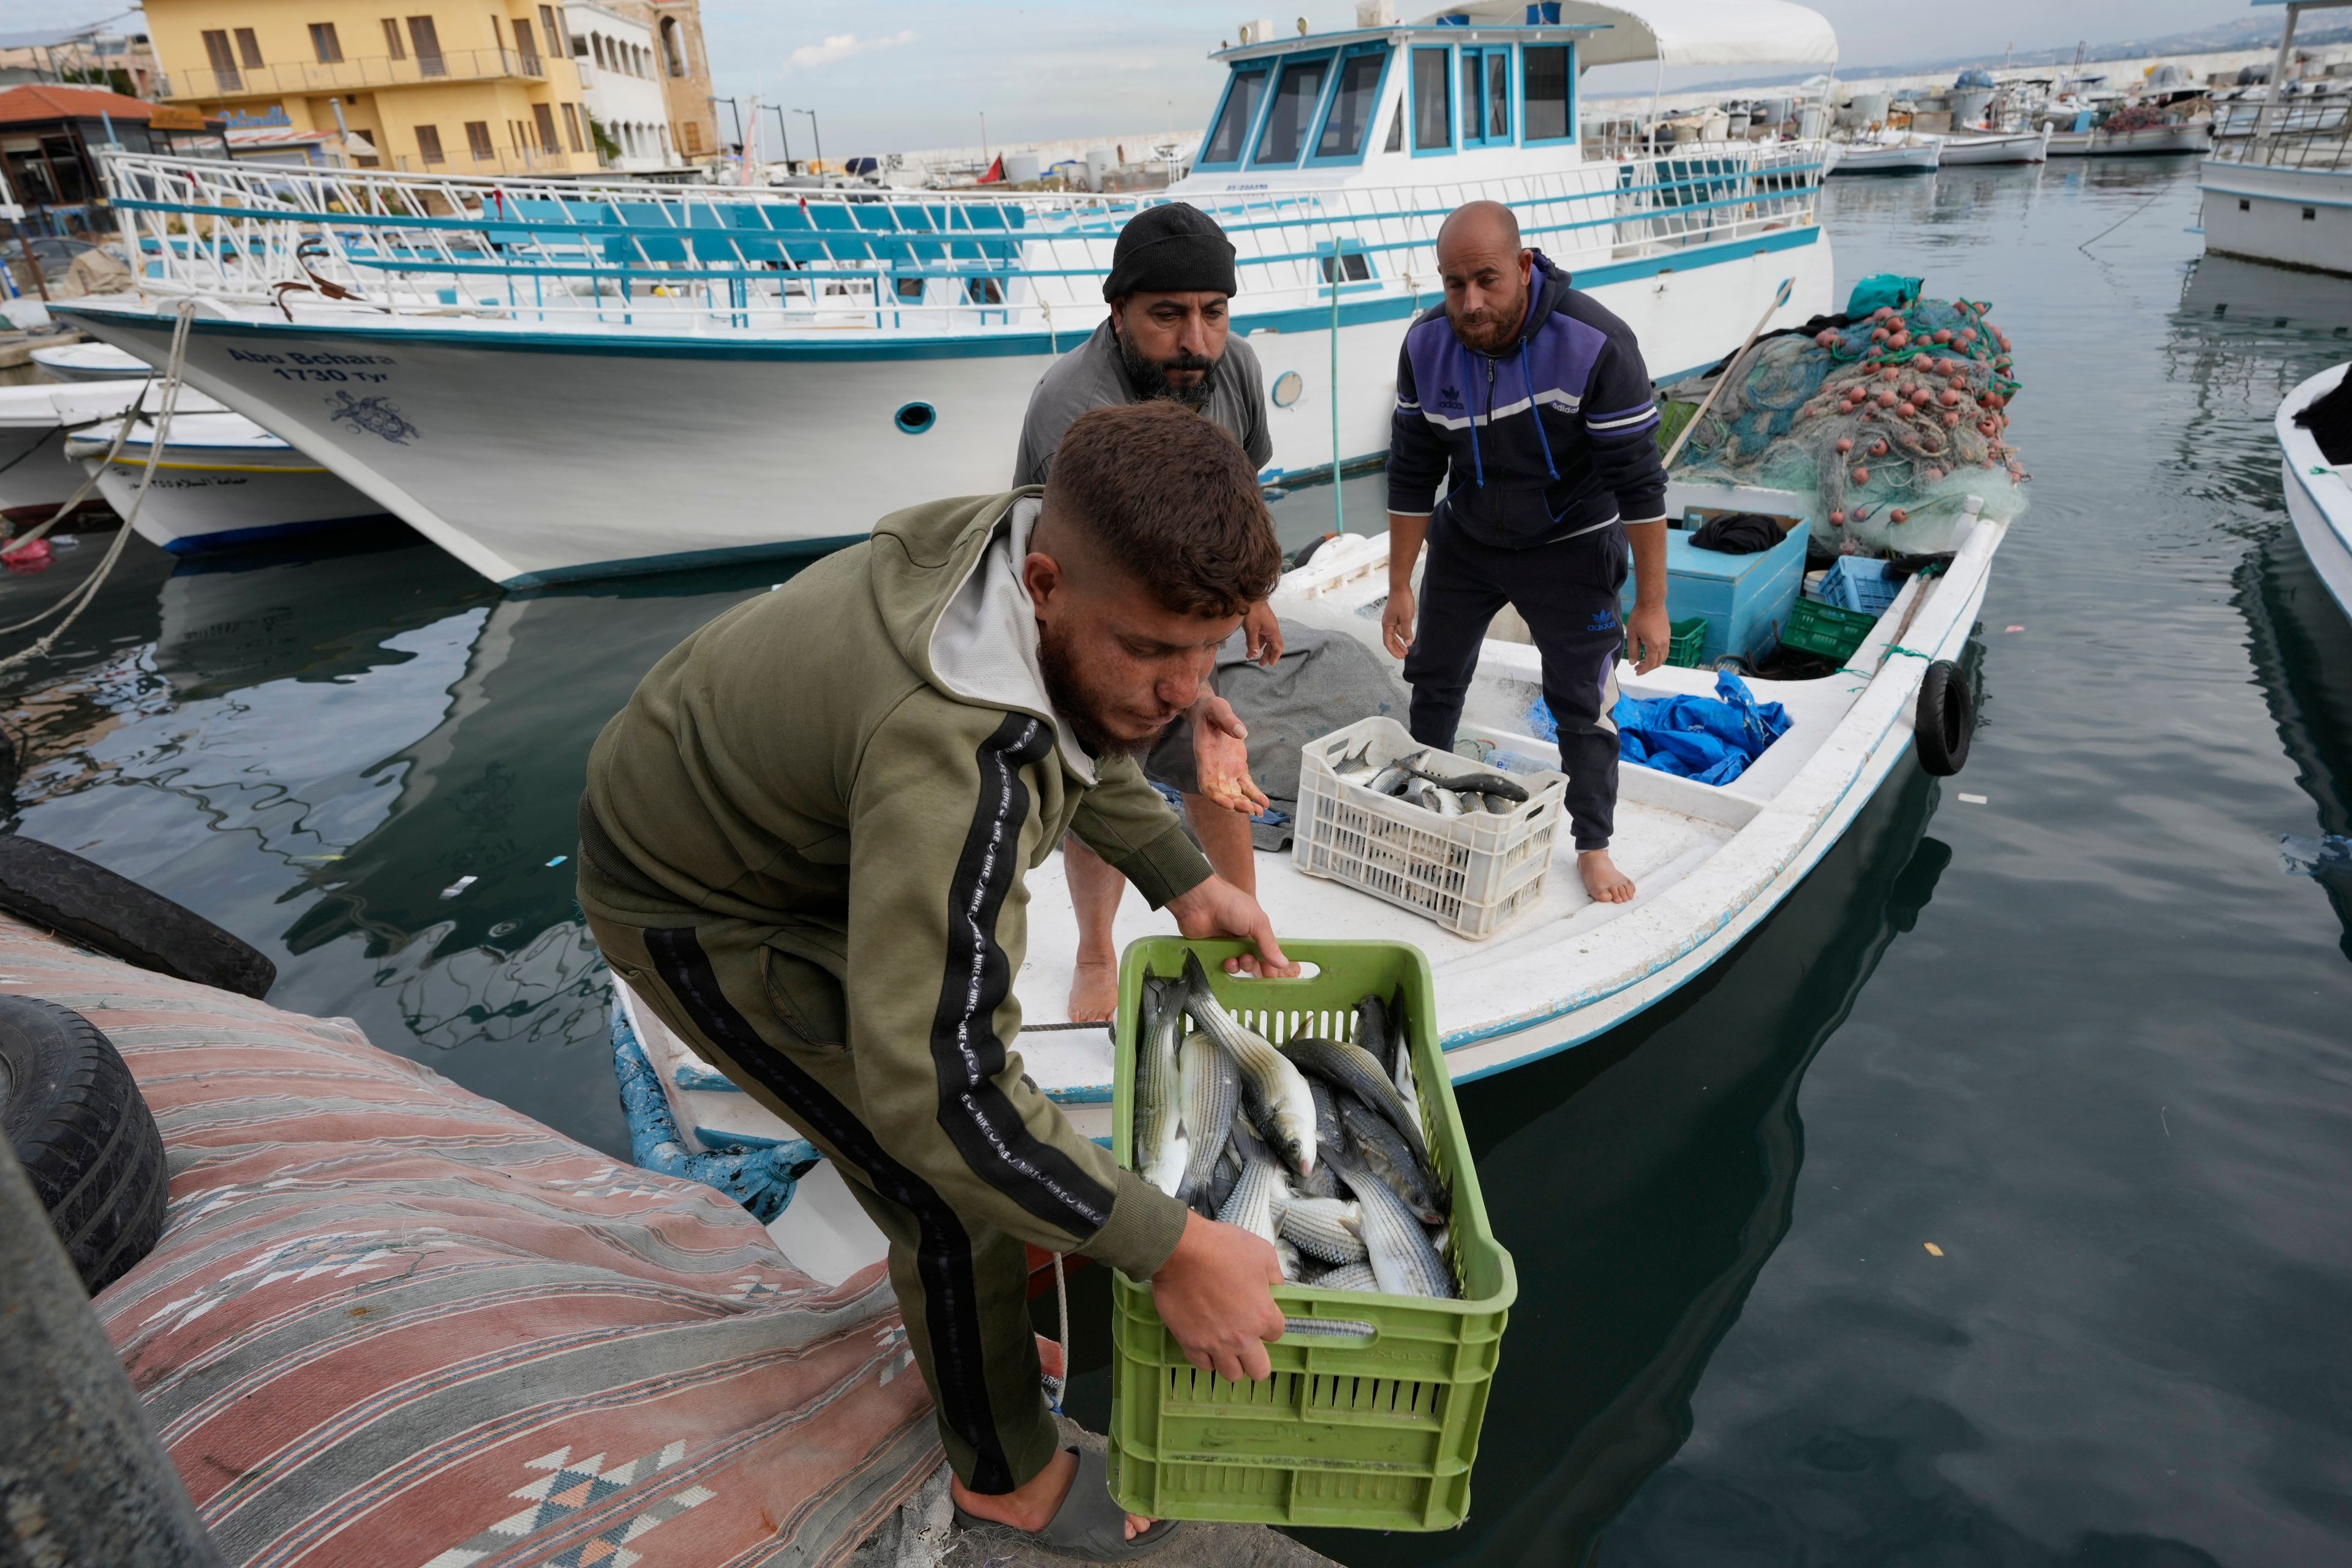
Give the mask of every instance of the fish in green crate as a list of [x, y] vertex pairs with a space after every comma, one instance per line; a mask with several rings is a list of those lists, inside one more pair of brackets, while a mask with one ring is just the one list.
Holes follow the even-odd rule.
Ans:
[[1337, 1198], [1320, 1199], [1298, 1197], [1279, 1205], [1276, 1229], [1304, 1253], [1329, 1265], [1343, 1265], [1364, 1260], [1368, 1254], [1360, 1233], [1360, 1207], [1357, 1203]]
[[1423, 1223], [1436, 1226], [1445, 1218], [1438, 1184], [1391, 1120], [1349, 1097], [1341, 1100], [1339, 1108], [1344, 1146], [1352, 1160], [1369, 1167], [1370, 1173], [1386, 1184]]
[[1451, 1300], [1456, 1295], [1451, 1272], [1419, 1217], [1386, 1180], [1344, 1155], [1334, 1162], [1341, 1184], [1355, 1194], [1360, 1205], [1360, 1227], [1370, 1268], [1381, 1292]]
[[1387, 1118], [1403, 1137], [1415, 1160], [1425, 1167], [1429, 1159], [1420, 1128], [1386, 1070], [1372, 1054], [1360, 1046], [1319, 1037], [1305, 1037], [1286, 1042], [1280, 1048], [1282, 1054], [1303, 1071], [1344, 1091]]
[[1214, 996], [1196, 953], [1187, 953], [1184, 973], [1186, 1011], [1199, 1028], [1230, 1057], [1240, 1072], [1243, 1107], [1288, 1169], [1302, 1177], [1311, 1173], [1316, 1157], [1314, 1110], [1304, 1075], [1263, 1037], [1236, 1020]]
[[1183, 1122], [1180, 1082], [1179, 1050], [1183, 1014], [1163, 981], [1147, 977], [1143, 984], [1142, 1027], [1139, 1037], [1135, 1097], [1137, 1169], [1154, 1186], [1174, 1196], [1181, 1192], [1189, 1165], [1189, 1138]]
[[1240, 1100], [1240, 1079], [1234, 1062], [1205, 1034], [1186, 1035], [1181, 1043], [1179, 1082], [1182, 1123], [1188, 1143], [1187, 1163], [1177, 1194], [1180, 1201], [1197, 1206], [1230, 1142], [1229, 1131]]

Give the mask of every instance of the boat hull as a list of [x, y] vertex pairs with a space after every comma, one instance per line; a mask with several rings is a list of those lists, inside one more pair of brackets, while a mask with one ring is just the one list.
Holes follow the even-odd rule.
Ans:
[[0, 511], [13, 511], [22, 508], [58, 505], [69, 498], [84, 480], [80, 469], [63, 457], [64, 432], [58, 424], [52, 423], [46, 427], [24, 425], [0, 426]]
[[2175, 155], [2207, 153], [2210, 144], [2210, 127], [2202, 121], [2185, 125], [2163, 125], [2120, 132], [2098, 131], [2053, 132], [2049, 145], [2050, 157], [2150, 155]]
[[2284, 168], [2207, 159], [2200, 167], [2205, 247], [2209, 252], [2336, 275], [2352, 276], [2352, 172]]
[[2340, 467], [2328, 465], [2310, 433], [2293, 423], [2293, 415], [2352, 373], [2352, 365], [2337, 365], [2299, 384], [2283, 402], [2275, 426], [2282, 450], [2283, 483], [2290, 518], [2301, 548], [2339, 608], [2352, 618], [2352, 486]]
[[[355, 317], [325, 324], [199, 319], [187, 345], [186, 381], [278, 435], [488, 578], [512, 587], [829, 549], [862, 537], [882, 515], [947, 494], [982, 493], [1008, 486], [1022, 419], [1035, 382], [1071, 337], [1034, 333], [940, 339], [691, 338], [524, 330], [477, 320], [404, 328]], [[1582, 269], [1578, 283], [1634, 327], [1653, 373], [1663, 379], [1711, 363], [1739, 342], [1784, 278], [1794, 286], [1770, 324], [1793, 325], [1831, 308], [1832, 247], [1815, 228]], [[1322, 311], [1234, 319], [1258, 356], [1270, 395], [1271, 482], [1329, 473], [1334, 455], [1333, 330]], [[1336, 348], [1339, 465], [1376, 462], [1387, 450], [1398, 347], [1415, 310], [1438, 301], [1430, 294], [1343, 305]], [[86, 330], [156, 363], [167, 357], [170, 318], [92, 303], [71, 309]], [[918, 434], [903, 429], [898, 412], [918, 402], [933, 411]]]
[[1942, 166], [2041, 163], [2047, 161], [2051, 138], [2045, 133], [1974, 137], [1954, 137], [1944, 139], [1940, 162]]
[[[336, 529], [384, 518], [383, 509], [300, 453], [223, 455], [169, 445], [132, 525], [139, 536], [173, 554], [191, 554]], [[127, 450], [99, 474], [98, 490], [119, 515], [129, 516], [144, 464], [144, 454]], [[104, 459], [90, 456], [79, 463], [86, 471], [99, 471]]]
[[1942, 149], [1933, 142], [1914, 146], [1868, 147], [1842, 146], [1828, 173], [1834, 175], [1903, 174], [1935, 171], [1942, 159]]

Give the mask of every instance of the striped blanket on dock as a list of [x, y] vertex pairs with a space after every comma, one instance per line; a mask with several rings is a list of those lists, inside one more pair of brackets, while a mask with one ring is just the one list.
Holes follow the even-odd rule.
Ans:
[[0, 917], [0, 991], [36, 995], [82, 1012], [122, 1050], [161, 1126], [172, 1169], [168, 1226], [155, 1252], [100, 1296], [95, 1305], [224, 1558], [239, 1568], [606, 1568], [837, 1563], [940, 1464], [929, 1402], [879, 1265], [830, 1289], [790, 1269], [751, 1215], [710, 1188], [622, 1165], [365, 1040], [354, 1027], [134, 970]]

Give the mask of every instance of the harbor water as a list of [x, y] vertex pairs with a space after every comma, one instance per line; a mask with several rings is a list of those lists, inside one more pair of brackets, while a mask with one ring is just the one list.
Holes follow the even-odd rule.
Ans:
[[[2193, 163], [2093, 160], [1832, 183], [1822, 198], [1842, 284], [1875, 270], [1923, 276], [1929, 294], [1986, 299], [2019, 347], [2014, 437], [2033, 473], [2032, 505], [1997, 560], [1979, 636], [1983, 716], [1967, 772], [1937, 783], [1906, 765], [1808, 882], [1727, 963], [1627, 1027], [1546, 1063], [1462, 1089], [1486, 1191], [1521, 1279], [1465, 1530], [1438, 1536], [1302, 1532], [1345, 1563], [2286, 1565], [2352, 1561], [2352, 873], [2282, 855], [2282, 840], [2352, 834], [2352, 630], [2298, 554], [2284, 517], [2271, 416], [2287, 388], [2352, 353], [2352, 284], [2200, 258]], [[26, 759], [15, 825], [191, 904], [277, 961], [280, 1005], [353, 1018], [378, 1042], [625, 1159], [605, 1037], [605, 978], [572, 899], [573, 811], [589, 744], [647, 667], [692, 627], [777, 579], [770, 566], [507, 596], [401, 530], [190, 566], [135, 543], [90, 614], [4, 700]], [[1108, 1394], [1101, 1270], [1076, 1271], [1075, 1415], [1099, 1427]], [[97, 535], [42, 575], [0, 581], [0, 619], [48, 604], [102, 553]], [[1335, 493], [1322, 486], [1276, 503], [1286, 544], [1328, 527]], [[1351, 528], [1381, 527], [1382, 482], [1370, 475], [1339, 490]], [[940, 475], [943, 493], [983, 489], [990, 475]]]

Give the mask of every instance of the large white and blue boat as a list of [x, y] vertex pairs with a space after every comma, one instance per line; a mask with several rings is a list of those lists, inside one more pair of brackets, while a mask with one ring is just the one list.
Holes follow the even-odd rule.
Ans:
[[1578, 132], [1580, 77], [1601, 64], [1831, 66], [1835, 35], [1818, 14], [1778, 0], [1657, 0], [1529, 5], [1488, 2], [1413, 21], [1244, 41], [1218, 54], [1229, 76], [1187, 178], [1150, 196], [998, 195], [463, 179], [108, 154], [108, 192], [140, 272], [138, 293], [60, 307], [91, 334], [161, 365], [181, 302], [195, 302], [185, 380], [279, 436], [488, 578], [513, 587], [819, 549], [854, 538], [895, 507], [1008, 483], [1023, 410], [1039, 374], [1102, 321], [1101, 282], [1118, 228], [1142, 204], [1185, 199], [1215, 215], [1237, 246], [1241, 290], [1232, 318], [1265, 367], [1274, 447], [1268, 483], [1324, 475], [1385, 452], [1398, 346], [1410, 318], [1440, 299], [1433, 238], [1450, 209], [1477, 196], [1508, 202], [1528, 237], [1635, 329], [1661, 379], [1712, 363], [1737, 345], [1787, 281], [1774, 327], [1828, 310], [1832, 262], [1816, 216], [1822, 144], [1781, 139], [1681, 144], [1645, 156], [1587, 146]]

